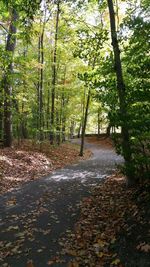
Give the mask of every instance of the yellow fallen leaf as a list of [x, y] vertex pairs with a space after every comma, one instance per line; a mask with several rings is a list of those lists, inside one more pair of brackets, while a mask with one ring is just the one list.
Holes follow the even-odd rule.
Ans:
[[118, 266], [116, 265], [120, 264], [120, 259], [114, 259], [116, 260], [112, 261], [111, 265], [113, 265]]
[[79, 267], [79, 264], [76, 262], [69, 262], [67, 266], [68, 267]]
[[49, 260], [47, 263], [48, 266], [49, 264], [49, 266], [55, 263], [54, 262], [53, 260]]
[[104, 255], [103, 251], [102, 253], [101, 251], [98, 255], [98, 257], [102, 258]]

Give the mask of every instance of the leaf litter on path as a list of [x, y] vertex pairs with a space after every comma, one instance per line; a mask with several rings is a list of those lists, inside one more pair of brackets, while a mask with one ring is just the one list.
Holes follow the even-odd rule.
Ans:
[[[150, 260], [149, 252], [150, 252], [150, 241], [149, 220], [150, 219], [145, 205], [143, 205], [141, 210], [141, 205], [138, 207], [137, 199], [134, 199], [134, 195], [139, 191], [140, 186], [135, 188], [127, 189], [124, 177], [116, 174], [109, 177], [102, 183], [99, 185], [94, 187], [91, 196], [83, 200], [80, 206], [81, 212], [79, 221], [76, 223], [74, 231], [71, 233], [66, 233], [66, 239], [63, 250], [67, 254], [73, 257], [78, 266], [97, 267], [105, 267], [116, 266], [121, 267], [126, 266], [130, 266], [130, 261], [133, 261], [132, 266], [149, 266]], [[138, 198], [142, 203], [148, 198], [149, 192], [148, 190], [144, 198], [139, 193]], [[138, 265], [138, 261], [142, 260], [141, 254], [147, 265]], [[132, 236], [133, 240], [131, 246], [129, 243], [128, 236]], [[125, 238], [126, 242], [121, 248], [122, 242]], [[130, 247], [130, 255], [127, 254], [128, 247]], [[74, 266], [72, 260], [68, 266]], [[139, 240], [145, 240], [146, 241], [139, 244]], [[134, 262], [134, 257], [137, 258], [137, 262]]]

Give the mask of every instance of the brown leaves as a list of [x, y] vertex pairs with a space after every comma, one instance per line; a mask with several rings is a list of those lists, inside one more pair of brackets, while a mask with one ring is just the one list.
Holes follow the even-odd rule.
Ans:
[[27, 263], [26, 267], [35, 267], [32, 260], [29, 260]]
[[[81, 205], [81, 218], [77, 223], [75, 227], [75, 235], [68, 234], [68, 238], [72, 241], [70, 245], [68, 240], [68, 246], [71, 246], [66, 250], [67, 254], [68, 252], [77, 259], [77, 263], [82, 265], [86, 264], [92, 267], [97, 266], [103, 266], [108, 260], [112, 266], [120, 266], [120, 260], [116, 254], [114, 258], [114, 256], [109, 250], [110, 245], [114, 244], [116, 240], [116, 235], [120, 228], [123, 223], [123, 218], [124, 214], [123, 211], [125, 211], [127, 207], [124, 201], [123, 193], [123, 189], [119, 188], [118, 190], [118, 182], [117, 182], [108, 178], [105, 182], [98, 186], [95, 186], [92, 196], [84, 199]], [[117, 196], [117, 202], [116, 199], [116, 194]]]
[[[64, 167], [64, 166], [79, 160], [78, 151], [78, 147], [70, 144], [63, 144], [59, 147], [55, 147], [51, 146], [48, 142], [42, 143], [44, 144], [38, 145], [35, 141], [33, 145], [33, 143], [27, 140], [23, 143], [21, 143], [19, 147], [14, 148], [10, 148], [0, 149], [0, 194], [7, 192], [19, 186], [23, 183], [27, 181], [37, 179], [43, 176], [50, 174], [54, 170], [58, 168]], [[15, 200], [11, 200], [7, 205], [16, 205]], [[88, 157], [91, 155], [88, 151], [85, 156]]]
[[[135, 226], [135, 223], [126, 224], [126, 217], [128, 214], [130, 221], [132, 217], [132, 219], [142, 224], [144, 219], [141, 217], [137, 203], [132, 201], [132, 195], [134, 194], [134, 190], [128, 190], [125, 186], [125, 180], [116, 178], [118, 176], [112, 176], [105, 180], [105, 182], [93, 188], [92, 196], [84, 199], [81, 204], [81, 215], [80, 220], [76, 223], [75, 230], [74, 234], [68, 234], [68, 239], [67, 244], [70, 250], [74, 252], [72, 255], [77, 259], [78, 264], [82, 266], [86, 265], [93, 267], [97, 266], [102, 267], [106, 265], [104, 264], [109, 264], [109, 266], [114, 266], [123, 267], [119, 255], [112, 250], [117, 241], [117, 238], [121, 230], [124, 229], [127, 235], [130, 235], [132, 230]], [[140, 251], [148, 253], [150, 250], [150, 245], [145, 242], [138, 245], [137, 248]], [[134, 251], [134, 244], [133, 249]]]
[[140, 244], [136, 247], [138, 251], [139, 250], [142, 251], [146, 253], [150, 252], [150, 245], [145, 243], [146, 242], [144, 242]]
[[78, 263], [74, 261], [75, 262], [69, 262], [67, 266], [68, 267], [79, 267], [79, 264]]
[[57, 255], [56, 257], [54, 257], [47, 262], [47, 265], [50, 266], [56, 263], [64, 263], [64, 260], [60, 259]]

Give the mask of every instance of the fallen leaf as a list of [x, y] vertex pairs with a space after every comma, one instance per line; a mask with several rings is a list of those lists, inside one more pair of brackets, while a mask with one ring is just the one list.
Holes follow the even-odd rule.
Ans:
[[147, 253], [150, 252], [150, 245], [145, 243], [142, 243], [138, 245], [137, 248], [137, 249]]
[[32, 260], [29, 260], [27, 263], [26, 267], [35, 267]]
[[112, 261], [111, 264], [112, 265], [118, 266], [116, 265], [120, 264], [120, 259], [116, 259]]

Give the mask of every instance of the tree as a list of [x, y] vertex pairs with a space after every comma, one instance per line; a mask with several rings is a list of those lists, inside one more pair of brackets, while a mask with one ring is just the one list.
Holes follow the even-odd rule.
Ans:
[[16, 31], [17, 33], [16, 23], [18, 18], [18, 14], [15, 8], [13, 8], [10, 10], [10, 14], [11, 20], [8, 32], [7, 38], [5, 52], [6, 50], [7, 61], [7, 65], [2, 82], [4, 90], [4, 146], [6, 147], [10, 147], [12, 143], [12, 120], [11, 116], [12, 116], [11, 112], [11, 108], [12, 102], [11, 103], [12, 89], [12, 84], [13, 64], [13, 55], [15, 50], [16, 44]]
[[[28, 20], [28, 25], [32, 18], [33, 20], [33, 15], [34, 9], [35, 9], [39, 6], [40, 2], [41, 1], [36, 1], [36, 2], [32, 4], [32, 7], [30, 11], [30, 4], [31, 4], [29, 0], [25, 1], [27, 2], [25, 8], [21, 8], [22, 6], [22, 1], [7, 1], [3, 0], [2, 4], [5, 6], [5, 11], [9, 11], [9, 16], [10, 22], [8, 30], [3, 26], [6, 30], [7, 34], [6, 41], [5, 52], [6, 60], [5, 58], [6, 64], [2, 80], [1, 85], [2, 83], [2, 90], [1, 88], [2, 94], [4, 89], [4, 110], [3, 114], [1, 113], [3, 116], [2, 120], [1, 118], [1, 125], [3, 124], [4, 126], [4, 146], [6, 147], [10, 147], [12, 143], [12, 97], [13, 75], [14, 77], [13, 68], [14, 54], [16, 46], [16, 39], [17, 27], [19, 15], [20, 10], [21, 10], [22, 16], [22, 21], [26, 26], [26, 24]], [[0, 110], [2, 107], [2, 103], [1, 105]], [[2, 122], [3, 120], [5, 122], [3, 123]]]
[[50, 141], [52, 145], [54, 141], [54, 134], [55, 118], [55, 90], [57, 74], [56, 69], [58, 68], [56, 67], [57, 61], [57, 51], [58, 35], [59, 18], [60, 10], [60, 0], [57, 0], [57, 4], [56, 19], [55, 33], [54, 50], [53, 55], [52, 72], [52, 95], [51, 100], [52, 98], [51, 113], [51, 128]]
[[116, 30], [116, 26], [114, 8], [112, 0], [107, 0], [109, 11], [110, 18], [111, 36], [113, 49], [114, 53], [115, 71], [116, 71], [117, 85], [119, 101], [120, 114], [122, 122], [122, 148], [125, 161], [126, 172], [128, 179], [128, 183], [133, 183], [134, 181], [134, 172], [132, 162], [132, 157], [130, 141], [129, 132], [129, 128], [127, 122], [129, 118], [128, 117], [127, 109], [126, 96], [126, 90], [124, 80], [123, 78], [122, 67], [120, 56], [120, 52], [117, 35]]

